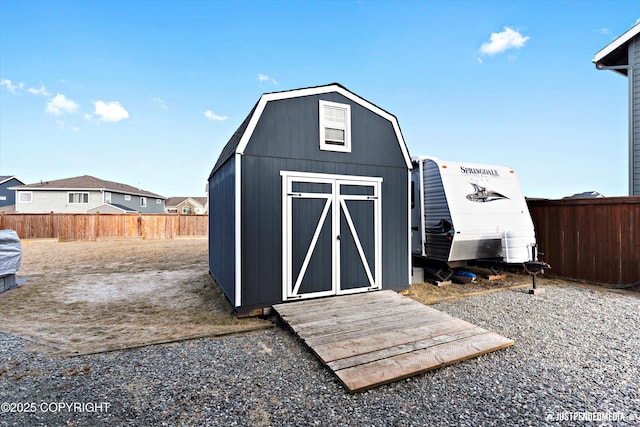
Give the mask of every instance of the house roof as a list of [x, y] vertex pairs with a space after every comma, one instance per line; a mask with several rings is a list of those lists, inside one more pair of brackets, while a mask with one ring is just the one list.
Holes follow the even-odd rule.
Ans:
[[207, 197], [179, 197], [169, 197], [165, 202], [165, 207], [172, 207], [177, 206], [181, 203], [185, 201], [190, 200], [204, 207], [207, 202]]
[[585, 192], [580, 193], [572, 194], [574, 195], [564, 197], [564, 199], [583, 198], [604, 198], [605, 196], [600, 193], [596, 191], [587, 191]]
[[125, 184], [104, 180], [88, 175], [81, 176], [63, 179], [49, 181], [12, 187], [12, 189], [27, 190], [86, 190], [107, 191], [126, 194], [136, 195], [161, 199], [167, 199], [160, 195]]
[[98, 212], [105, 213], [111, 213], [108, 211], [114, 211], [122, 213], [137, 213], [137, 210], [120, 204], [112, 203], [105, 203], [103, 204], [92, 208], [87, 211], [89, 213], [94, 213]]
[[0, 184], [2, 184], [6, 182], [12, 180], [10, 179], [15, 179], [23, 184], [24, 184], [23, 182], [14, 176], [0, 176]]
[[261, 115], [267, 103], [273, 101], [314, 95], [332, 92], [336, 92], [372, 111], [390, 121], [393, 125], [394, 130], [400, 143], [405, 162], [408, 168], [411, 168], [411, 160], [396, 117], [392, 114], [348, 90], [338, 82], [326, 85], [263, 94], [240, 126], [234, 133], [223, 149], [210, 175], [210, 177], [228, 160], [235, 154], [243, 154]]
[[[628, 46], [631, 41], [640, 34], [640, 21], [608, 45], [596, 53], [592, 61], [598, 68], [625, 65], [629, 65], [628, 52]], [[624, 75], [627, 75], [627, 69], [620, 69], [618, 70], [612, 70]]]

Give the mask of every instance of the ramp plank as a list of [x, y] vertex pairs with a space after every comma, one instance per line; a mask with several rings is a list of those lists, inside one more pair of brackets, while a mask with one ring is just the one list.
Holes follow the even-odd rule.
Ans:
[[509, 339], [446, 314], [389, 290], [278, 304], [274, 306], [276, 312], [311, 349], [329, 369], [333, 371], [351, 393], [358, 392], [507, 347], [515, 343]]

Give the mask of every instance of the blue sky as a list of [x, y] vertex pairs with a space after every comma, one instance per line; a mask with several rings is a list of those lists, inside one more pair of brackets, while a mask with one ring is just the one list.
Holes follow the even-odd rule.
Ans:
[[505, 165], [516, 169], [527, 197], [557, 198], [593, 189], [609, 196], [628, 195], [628, 79], [609, 71], [597, 71], [591, 61], [596, 53], [640, 20], [638, 1], [370, 1], [61, 1], [0, 0], [0, 175], [15, 175], [26, 184], [87, 174], [143, 188], [167, 196], [204, 196], [205, 182], [223, 146], [263, 93], [339, 82], [352, 91], [397, 116], [411, 156], [430, 155], [449, 160]]

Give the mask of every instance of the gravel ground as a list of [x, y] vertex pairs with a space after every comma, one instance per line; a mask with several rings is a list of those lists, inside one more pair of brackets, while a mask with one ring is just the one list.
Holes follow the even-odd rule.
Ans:
[[339, 382], [291, 333], [281, 326], [264, 331], [71, 358], [54, 358], [13, 334], [0, 333], [0, 426], [17, 425], [232, 425], [409, 426], [440, 425], [462, 426], [501, 425], [638, 425], [640, 418], [640, 375], [638, 365], [640, 350], [640, 298], [570, 286], [547, 288], [545, 295], [531, 296], [517, 289], [437, 304], [433, 307], [514, 339], [515, 346], [355, 395], [349, 395]]

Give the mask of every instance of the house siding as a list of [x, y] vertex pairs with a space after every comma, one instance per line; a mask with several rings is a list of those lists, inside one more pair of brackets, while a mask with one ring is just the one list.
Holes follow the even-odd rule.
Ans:
[[[148, 196], [144, 196], [129, 194], [131, 200], [125, 200], [125, 194], [123, 193], [110, 192], [111, 194], [111, 203], [126, 206], [126, 207], [142, 213], [165, 213], [164, 200]], [[140, 197], [146, 197], [147, 201], [146, 207], [140, 207]], [[159, 205], [156, 200], [162, 200]], [[102, 199], [100, 203], [103, 203]]]
[[11, 178], [13, 179], [8, 180], [0, 185], [0, 207], [9, 206], [16, 204], [15, 195], [15, 190], [10, 190], [7, 188], [14, 186], [22, 185], [22, 182], [15, 178]]
[[631, 42], [628, 49], [629, 63], [633, 68], [632, 79], [633, 77], [632, 88], [633, 93], [632, 95], [633, 105], [631, 106], [633, 117], [630, 151], [630, 195], [640, 195], [640, 37], [636, 37]]
[[212, 275], [225, 294], [232, 303], [236, 298], [235, 249], [236, 245], [235, 230], [235, 157], [231, 157], [209, 180], [209, 195], [211, 207], [209, 211], [209, 268]]
[[[102, 192], [85, 190], [27, 190], [16, 190], [17, 193], [24, 192], [31, 192], [32, 196], [32, 203], [21, 203], [18, 198], [16, 202], [16, 212], [21, 213], [47, 213], [51, 212], [60, 213], [83, 213], [90, 209], [103, 204]], [[72, 204], [68, 203], [68, 192], [78, 192], [89, 193], [89, 199], [88, 203]]]
[[[103, 204], [104, 200], [103, 191], [94, 191], [83, 189], [55, 190], [14, 190], [18, 192], [31, 192], [32, 196], [32, 203], [21, 203], [16, 200], [16, 212], [21, 213], [47, 213], [51, 212], [60, 213], [84, 213]], [[111, 192], [111, 203], [124, 205], [134, 210], [144, 213], [164, 213], [164, 203], [156, 203], [157, 198], [147, 197], [147, 204], [146, 208], [140, 207], [140, 196], [132, 195], [130, 201], [124, 201], [124, 194]], [[76, 204], [68, 203], [68, 193], [73, 192], [89, 193], [89, 200], [87, 204], [82, 203]]]

